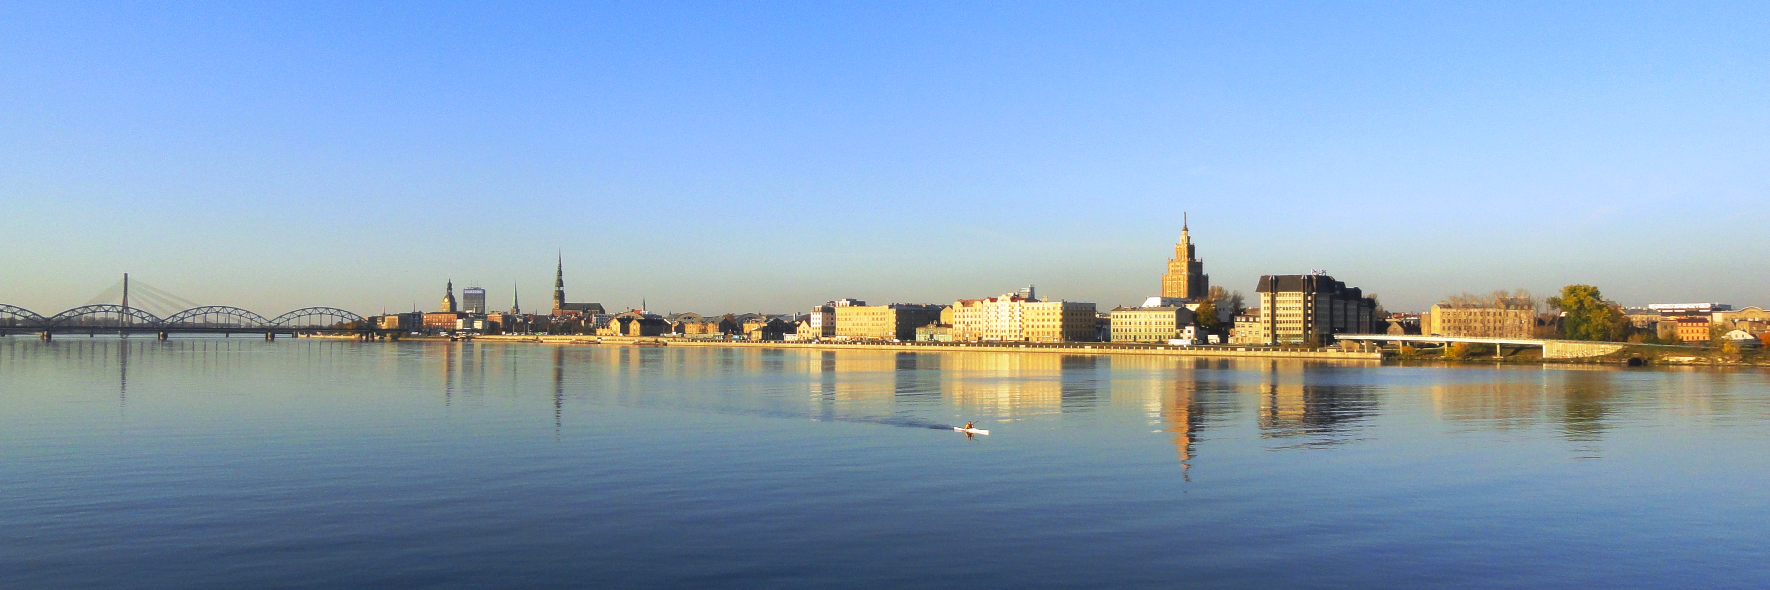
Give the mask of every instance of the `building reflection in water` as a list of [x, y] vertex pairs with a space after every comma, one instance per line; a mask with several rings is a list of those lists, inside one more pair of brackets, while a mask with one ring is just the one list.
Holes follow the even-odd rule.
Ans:
[[1297, 446], [1323, 446], [1346, 442], [1354, 428], [1362, 426], [1378, 412], [1378, 397], [1372, 387], [1360, 384], [1332, 383], [1333, 371], [1329, 369], [1307, 370], [1303, 361], [1265, 361], [1261, 369], [1259, 426], [1263, 438], [1303, 439]]

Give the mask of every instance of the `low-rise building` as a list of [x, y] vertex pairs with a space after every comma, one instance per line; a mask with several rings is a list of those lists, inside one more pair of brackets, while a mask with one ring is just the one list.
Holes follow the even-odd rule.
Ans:
[[669, 333], [672, 325], [661, 316], [636, 310], [611, 316], [606, 319], [604, 323], [595, 328], [595, 334], [601, 336], [656, 337]]
[[458, 329], [459, 321], [466, 316], [466, 314], [457, 312], [432, 312], [422, 314], [422, 326], [426, 329], [447, 331]]
[[1653, 304], [1647, 305], [1648, 309], [1656, 312], [1669, 319], [1692, 315], [1711, 315], [1717, 312], [1731, 311], [1733, 307], [1729, 304], [1710, 302], [1703, 302], [1699, 303], [1683, 303]]
[[1753, 306], [1734, 311], [1721, 311], [1712, 313], [1712, 321], [1724, 325], [1730, 326], [1735, 329], [1742, 330], [1750, 334], [1759, 334], [1770, 333], [1770, 312], [1758, 307]]
[[1229, 341], [1230, 344], [1249, 345], [1263, 344], [1262, 335], [1262, 326], [1260, 318], [1260, 309], [1254, 308], [1245, 311], [1241, 314], [1234, 317], [1234, 322]]
[[879, 306], [861, 306], [849, 305], [836, 307], [836, 338], [851, 340], [881, 340], [904, 341], [915, 339], [915, 328], [938, 322], [943, 306], [928, 304], [890, 304]]
[[376, 324], [380, 330], [395, 330], [410, 331], [422, 329], [424, 325], [424, 313], [408, 313], [392, 314], [381, 316]]
[[1034, 293], [1030, 287], [1019, 292], [988, 298], [959, 300], [953, 305], [952, 336], [956, 341], [1036, 342], [1096, 341], [1097, 312], [1093, 303], [1063, 301], [1042, 301], [1032, 297]]
[[1468, 307], [1439, 304], [1433, 306], [1424, 320], [1430, 323], [1422, 326], [1422, 332], [1431, 335], [1457, 337], [1519, 338], [1531, 338], [1536, 324], [1536, 312], [1533, 308], [1521, 307]]
[[1111, 342], [1165, 342], [1177, 339], [1193, 340], [1197, 336], [1194, 312], [1183, 306], [1164, 306], [1160, 307], [1142, 307], [1114, 309], [1111, 313]]
[[1700, 315], [1687, 315], [1670, 321], [1674, 327], [1676, 337], [1682, 342], [1706, 342], [1710, 340], [1710, 332], [1711, 320], [1710, 316]]

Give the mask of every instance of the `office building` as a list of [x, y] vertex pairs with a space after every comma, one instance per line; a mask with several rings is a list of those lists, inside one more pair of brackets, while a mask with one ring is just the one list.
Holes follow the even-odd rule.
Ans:
[[461, 311], [471, 314], [480, 315], [487, 314], [486, 295], [485, 289], [478, 287], [468, 287], [463, 289]]
[[1361, 334], [1373, 332], [1376, 301], [1363, 296], [1360, 288], [1350, 287], [1326, 274], [1306, 275], [1267, 275], [1260, 278], [1257, 288], [1260, 313], [1260, 342], [1267, 344], [1299, 344], [1307, 346], [1323, 346], [1332, 342], [1332, 334], [1347, 333]]

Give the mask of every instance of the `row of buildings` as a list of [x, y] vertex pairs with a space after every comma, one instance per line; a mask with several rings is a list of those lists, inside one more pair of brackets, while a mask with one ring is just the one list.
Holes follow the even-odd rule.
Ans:
[[[1375, 298], [1324, 273], [1260, 276], [1251, 307], [1243, 308], [1240, 296], [1213, 289], [1184, 217], [1179, 239], [1160, 279], [1160, 293], [1137, 306], [1099, 310], [1094, 303], [1038, 298], [1033, 287], [991, 297], [957, 300], [950, 304], [898, 303], [871, 305], [856, 299], [834, 299], [798, 314], [654, 314], [643, 308], [612, 314], [601, 304], [566, 301], [562, 258], [558, 261], [551, 309], [542, 313], [522, 313], [513, 289], [509, 312], [489, 311], [485, 288], [465, 287], [457, 301], [451, 280], [437, 312], [386, 315], [377, 320], [383, 329], [457, 333], [559, 333], [625, 336], [782, 340], [1020, 342], [1155, 342], [1177, 344], [1285, 345], [1322, 346], [1332, 343], [1336, 335], [1378, 333], [1528, 339], [1557, 338], [1560, 315], [1540, 312], [1536, 300], [1499, 293], [1492, 297], [1454, 296], [1421, 314], [1384, 313]], [[1635, 327], [1665, 340], [1708, 341], [1723, 332], [1733, 339], [1770, 338], [1770, 313], [1756, 306], [1738, 310], [1722, 303], [1654, 304], [1644, 308], [1623, 310]]]
[[509, 312], [489, 311], [483, 287], [465, 287], [458, 302], [450, 281], [438, 312], [386, 315], [379, 319], [382, 328], [434, 332], [503, 333], [573, 333], [594, 335], [774, 340], [1021, 342], [1154, 342], [1180, 344], [1325, 345], [1337, 334], [1374, 332], [1388, 329], [1374, 299], [1326, 274], [1261, 276], [1256, 286], [1257, 306], [1246, 310], [1212, 289], [1187, 224], [1183, 218], [1181, 235], [1160, 282], [1160, 293], [1137, 306], [1100, 311], [1094, 303], [1038, 298], [1033, 286], [996, 296], [957, 300], [949, 304], [905, 303], [874, 305], [855, 299], [839, 299], [820, 304], [801, 314], [729, 314], [706, 316], [691, 313], [660, 315], [642, 309], [610, 314], [602, 304], [566, 302], [562, 258], [558, 263], [551, 311], [523, 314], [513, 291]]

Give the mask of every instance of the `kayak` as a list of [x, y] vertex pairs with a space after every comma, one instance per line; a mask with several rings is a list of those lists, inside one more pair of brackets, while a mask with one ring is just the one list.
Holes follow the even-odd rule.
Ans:
[[954, 431], [963, 432], [970, 434], [988, 435], [990, 434], [989, 430], [979, 429], [974, 428], [954, 427]]

